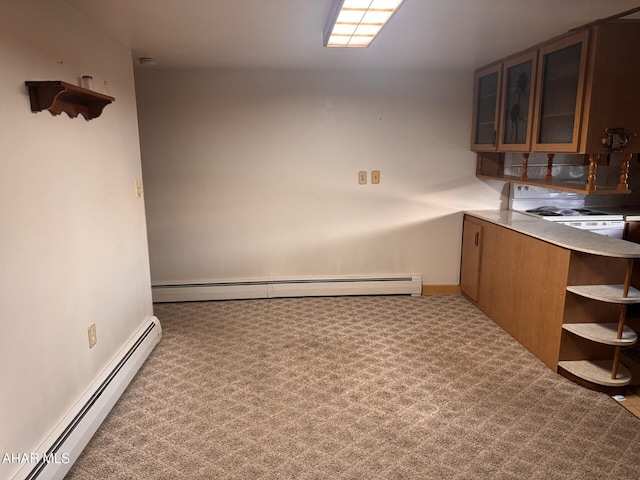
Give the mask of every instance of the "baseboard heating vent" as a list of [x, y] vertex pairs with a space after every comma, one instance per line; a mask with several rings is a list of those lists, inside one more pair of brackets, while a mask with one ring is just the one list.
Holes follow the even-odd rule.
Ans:
[[96, 380], [86, 396], [80, 399], [74, 408], [61, 423], [61, 428], [52, 433], [43, 445], [41, 459], [34, 465], [27, 465], [30, 471], [20, 470], [14, 480], [22, 479], [29, 480], [62, 480], [132, 379], [160, 340], [162, 335], [160, 323], [156, 317], [150, 317], [125, 346], [101, 376]]
[[402, 275], [397, 276], [322, 278], [312, 279], [294, 279], [196, 283], [174, 284], [157, 284], [152, 286], [153, 301], [157, 303], [168, 302], [222, 300], [288, 297], [321, 296], [368, 295], [420, 295], [422, 291], [422, 277], [417, 275]]

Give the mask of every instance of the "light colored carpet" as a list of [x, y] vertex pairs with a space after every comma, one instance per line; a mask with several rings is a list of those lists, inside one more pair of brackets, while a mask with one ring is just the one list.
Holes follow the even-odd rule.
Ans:
[[255, 300], [156, 305], [155, 313], [163, 325], [164, 337], [67, 476], [68, 480], [143, 479], [588, 479], [637, 479], [640, 471], [640, 421], [606, 395], [585, 389], [552, 372], [460, 295], [431, 297], [352, 297]]

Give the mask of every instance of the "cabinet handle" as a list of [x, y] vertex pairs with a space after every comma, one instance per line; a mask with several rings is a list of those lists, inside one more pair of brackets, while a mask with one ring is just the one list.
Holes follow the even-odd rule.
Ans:
[[475, 234], [474, 243], [476, 247], [479, 245], [479, 232], [476, 232]]
[[495, 148], [496, 145], [497, 131], [494, 129], [492, 137], [492, 144]]

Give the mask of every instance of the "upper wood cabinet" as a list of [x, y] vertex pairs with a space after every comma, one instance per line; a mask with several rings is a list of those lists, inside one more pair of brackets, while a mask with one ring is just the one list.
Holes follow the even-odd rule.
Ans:
[[474, 101], [474, 114], [472, 128], [472, 132], [471, 149], [475, 151], [495, 151], [497, 147], [497, 136], [502, 68], [502, 64], [498, 64], [476, 71], [475, 76]]
[[531, 136], [537, 61], [537, 50], [533, 50], [479, 70], [475, 74], [474, 111], [471, 149], [475, 151], [529, 151], [531, 146]]
[[[606, 136], [605, 130], [611, 128], [623, 128], [629, 134], [640, 134], [640, 90], [637, 85], [640, 74], [640, 20], [621, 20], [602, 24], [592, 28], [590, 32], [588, 57], [584, 82], [584, 99], [578, 153], [606, 153], [603, 140]], [[640, 137], [634, 137], [624, 151], [630, 153], [640, 153]]]
[[[625, 152], [640, 152], [640, 139], [631, 135], [640, 133], [640, 90], [637, 85], [640, 74], [640, 20], [616, 20], [603, 23], [562, 36], [478, 70], [475, 79], [472, 150], [478, 151], [606, 154], [607, 129], [622, 129], [632, 137]], [[490, 93], [493, 89], [499, 93], [492, 103]], [[491, 113], [497, 113], [497, 118], [492, 120]], [[490, 141], [495, 131], [495, 142]]]
[[540, 67], [537, 79], [538, 91], [535, 105], [533, 151], [554, 152], [578, 152], [584, 95], [589, 31], [585, 30], [577, 34], [546, 45], [539, 49]]

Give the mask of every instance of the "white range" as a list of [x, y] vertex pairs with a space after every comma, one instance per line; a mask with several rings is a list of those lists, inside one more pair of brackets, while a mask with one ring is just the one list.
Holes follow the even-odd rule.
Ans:
[[585, 195], [581, 194], [533, 186], [512, 183], [510, 188], [509, 209], [541, 217], [546, 220], [616, 238], [623, 238], [625, 222], [622, 214], [611, 214], [585, 207]]

